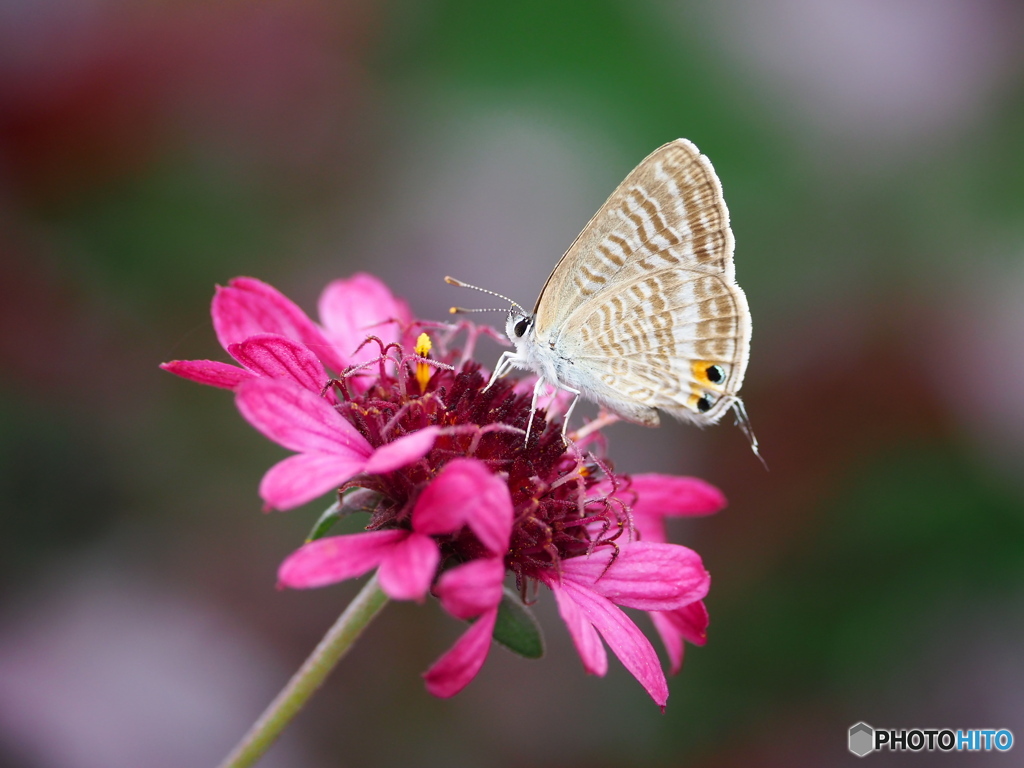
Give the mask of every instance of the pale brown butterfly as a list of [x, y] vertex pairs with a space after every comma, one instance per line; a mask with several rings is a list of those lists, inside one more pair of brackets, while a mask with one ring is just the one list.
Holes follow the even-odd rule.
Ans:
[[[731, 408], [756, 454], [757, 444], [739, 394], [748, 361], [752, 322], [745, 294], [735, 281], [734, 240], [720, 182], [710, 162], [690, 141], [680, 138], [655, 150], [634, 169], [601, 206], [552, 271], [531, 314], [512, 300], [505, 330], [516, 350], [502, 353], [490, 382], [514, 368], [530, 370], [538, 376], [533, 398], [534, 409], [539, 394], [548, 384], [576, 395], [565, 415], [566, 424], [580, 395], [626, 420], [653, 427], [659, 423], [658, 409], [698, 425], [714, 424]], [[448, 277], [449, 283], [476, 288]]]

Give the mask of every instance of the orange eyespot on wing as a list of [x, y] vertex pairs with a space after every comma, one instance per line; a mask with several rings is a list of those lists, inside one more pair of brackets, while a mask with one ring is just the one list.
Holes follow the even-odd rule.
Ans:
[[703, 360], [698, 360], [691, 363], [691, 373], [693, 378], [698, 384], [715, 389], [720, 389], [724, 383], [726, 378], [726, 370], [719, 364]]
[[690, 364], [692, 381], [690, 388], [691, 393], [686, 400], [686, 406], [691, 410], [703, 414], [709, 411], [718, 399], [718, 393], [724, 392], [727, 375], [726, 369], [720, 364], [705, 360], [695, 360]]

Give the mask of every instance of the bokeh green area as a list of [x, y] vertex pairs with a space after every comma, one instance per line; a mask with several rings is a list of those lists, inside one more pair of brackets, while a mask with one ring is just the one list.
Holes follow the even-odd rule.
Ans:
[[[860, 719], [878, 727], [1006, 727], [1024, 739], [1024, 102], [1020, 14], [1012, 1], [862, 4], [842, 0], [753, 3], [563, 2], [126, 3], [105, 0], [87, 5], [12, 3], [0, 12], [0, 430], [0, 764], [40, 766], [216, 764], [354, 594], [354, 584], [301, 594], [274, 590], [275, 566], [301, 541], [326, 501], [286, 514], [261, 515], [256, 489], [264, 469], [284, 455], [240, 419], [229, 394], [188, 384], [156, 369], [164, 359], [224, 358], [208, 321], [213, 286], [243, 273], [270, 281], [312, 313], [322, 285], [360, 270], [380, 274], [423, 317], [443, 319], [449, 304], [474, 302], [441, 282], [450, 273], [529, 302], [560, 253], [625, 172], [659, 144], [684, 135], [707, 153], [721, 177], [737, 240], [737, 276], [751, 303], [754, 334], [744, 396], [770, 470], [765, 472], [730, 423], [705, 431], [669, 424], [650, 432], [624, 424], [611, 429], [611, 455], [621, 469], [701, 475], [730, 497], [726, 511], [672, 527], [677, 540], [700, 551], [713, 577], [708, 645], [690, 649], [663, 715], [613, 659], [607, 680], [587, 678], [550, 603], [536, 606], [549, 643], [546, 658], [527, 662], [495, 648], [478, 680], [450, 702], [430, 698], [418, 676], [462, 630], [434, 604], [390, 606], [265, 763], [269, 765], [811, 766], [852, 764], [845, 731]], [[962, 766], [1009, 756], [932, 754], [919, 760]], [[870, 756], [886, 766], [902, 756]]]

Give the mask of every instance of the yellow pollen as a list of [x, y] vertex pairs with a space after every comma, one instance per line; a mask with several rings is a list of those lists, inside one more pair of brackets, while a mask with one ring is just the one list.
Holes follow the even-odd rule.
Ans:
[[[425, 391], [427, 385], [432, 373], [431, 366], [424, 362], [417, 362], [416, 367], [416, 378], [420, 385], [421, 392]], [[419, 357], [427, 358], [432, 348], [432, 344], [427, 333], [423, 332], [418, 338], [415, 348], [415, 352]]]

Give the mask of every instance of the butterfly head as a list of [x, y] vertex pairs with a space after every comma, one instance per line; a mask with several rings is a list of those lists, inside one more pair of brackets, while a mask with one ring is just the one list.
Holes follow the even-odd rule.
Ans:
[[531, 313], [527, 313], [519, 307], [514, 307], [510, 310], [506, 325], [506, 334], [518, 350], [525, 344], [530, 337], [535, 321], [535, 316]]

